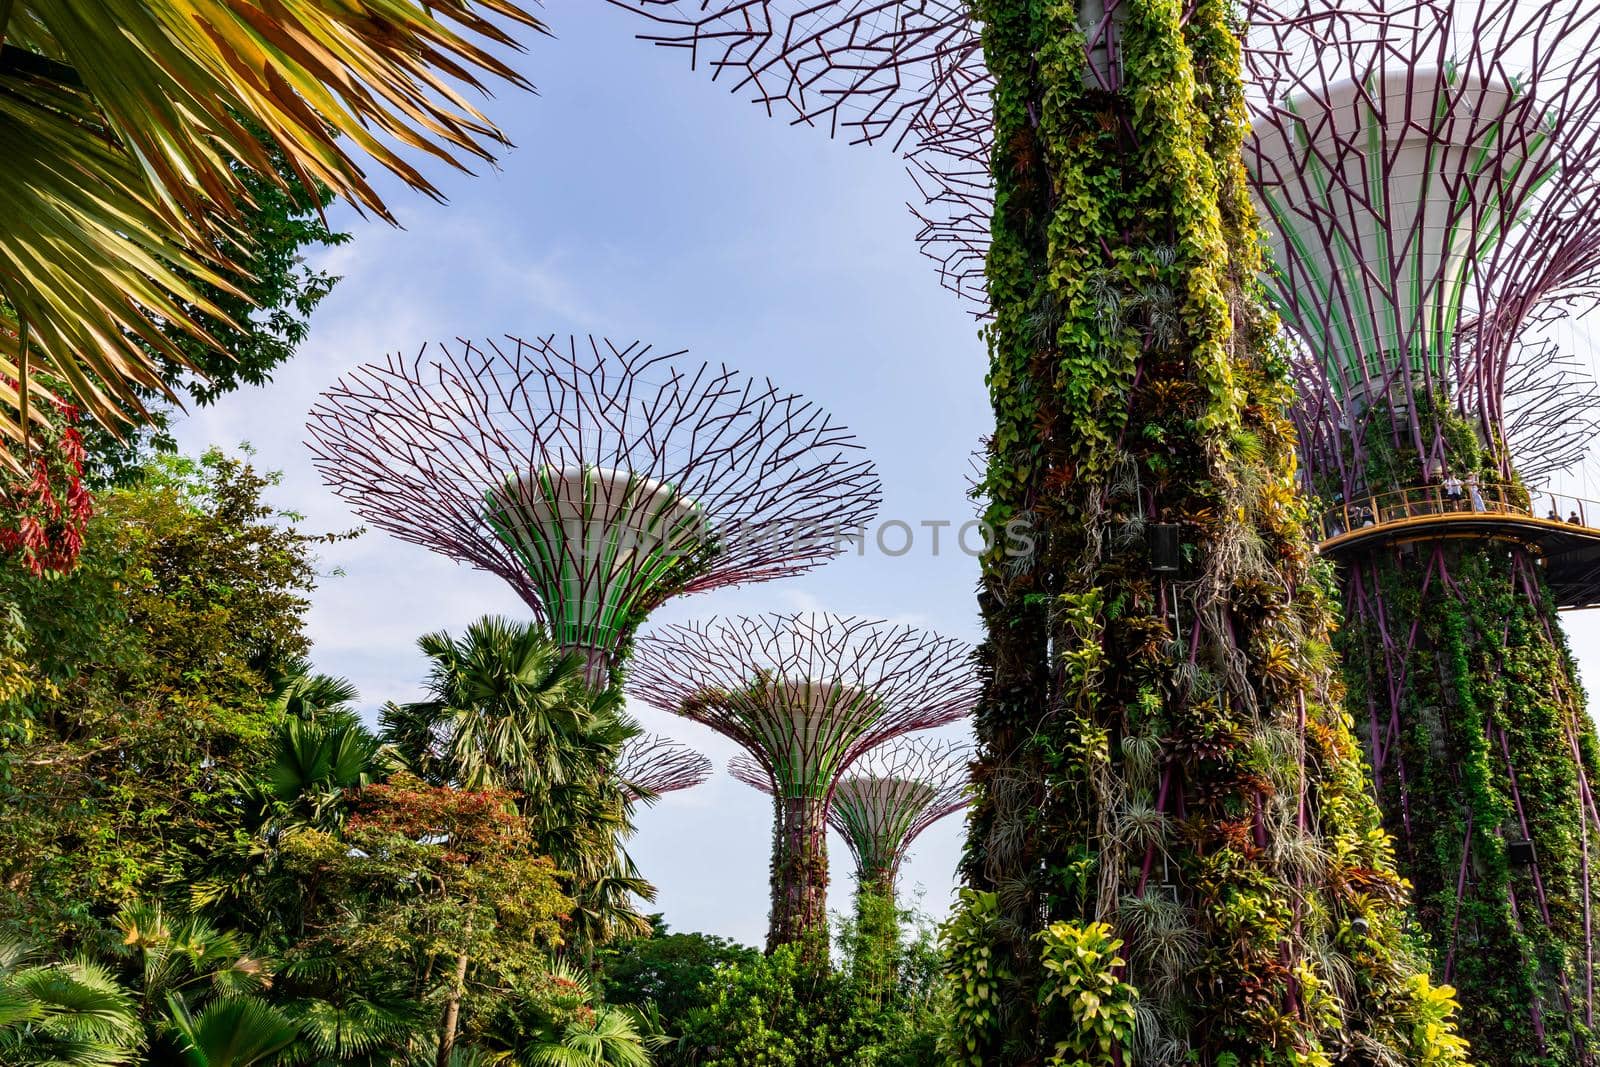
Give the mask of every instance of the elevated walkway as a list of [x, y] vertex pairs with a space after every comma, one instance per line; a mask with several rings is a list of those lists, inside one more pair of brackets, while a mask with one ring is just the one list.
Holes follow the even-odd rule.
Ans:
[[1547, 581], [1561, 609], [1600, 607], [1600, 502], [1575, 497], [1528, 492], [1517, 487], [1483, 485], [1475, 495], [1464, 487], [1460, 499], [1450, 499], [1438, 484], [1356, 498], [1319, 516], [1319, 552], [1336, 560], [1385, 546], [1428, 540], [1463, 538], [1500, 540], [1523, 544], [1539, 557]]

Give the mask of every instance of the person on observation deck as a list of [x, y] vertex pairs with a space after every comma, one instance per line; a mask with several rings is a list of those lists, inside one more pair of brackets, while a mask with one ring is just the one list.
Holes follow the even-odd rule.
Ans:
[[1449, 509], [1453, 510], [1459, 507], [1463, 494], [1462, 482], [1451, 472], [1447, 472], [1442, 484]]
[[1467, 482], [1467, 487], [1471, 498], [1473, 512], [1482, 512], [1487, 510], [1476, 473], [1470, 473]]

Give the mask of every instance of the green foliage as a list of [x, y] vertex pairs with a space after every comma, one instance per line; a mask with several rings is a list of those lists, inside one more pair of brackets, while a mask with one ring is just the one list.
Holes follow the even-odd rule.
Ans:
[[416, 999], [429, 1005], [449, 999], [455, 961], [468, 959], [464, 1015], [470, 1019], [504, 987], [529, 986], [543, 977], [547, 955], [561, 940], [561, 920], [571, 908], [550, 861], [531, 852], [524, 823], [508, 808], [510, 795], [494, 791], [461, 791], [400, 776], [366, 789], [341, 833], [336, 835], [307, 826], [287, 832], [281, 845], [285, 869], [313, 893], [302, 914], [300, 936], [280, 952], [291, 975], [317, 976], [307, 987], [324, 999], [339, 1001], [349, 991], [366, 990], [369, 1002], [400, 996], [420, 975], [432, 973]]
[[962, 889], [956, 909], [941, 930], [941, 946], [951, 1002], [948, 1031], [940, 1035], [940, 1051], [948, 1064], [984, 1067], [983, 1049], [996, 1042], [1002, 1027], [1003, 1002], [1002, 991], [1012, 977], [1003, 958], [994, 948], [995, 934], [992, 928], [1001, 915], [996, 894]]
[[418, 644], [429, 660], [428, 700], [384, 708], [384, 738], [408, 765], [430, 782], [473, 788], [487, 786], [510, 791], [529, 826], [535, 851], [556, 861], [576, 902], [570, 936], [585, 954], [614, 937], [648, 931], [649, 923], [633, 909], [632, 897], [652, 898], [653, 889], [639, 877], [620, 842], [632, 830], [627, 796], [612, 771], [624, 744], [640, 731], [624, 711], [620, 690], [592, 690], [585, 684], [580, 659], [557, 648], [538, 626], [487, 616], [471, 624], [459, 640], [441, 632], [424, 636]]
[[[1585, 914], [1600, 904], [1591, 875], [1600, 854], [1585, 836], [1584, 784], [1600, 776], [1594, 733], [1571, 659], [1532, 560], [1520, 551], [1468, 542], [1420, 548], [1424, 556], [1388, 554], [1367, 558], [1349, 576], [1353, 608], [1339, 636], [1351, 702], [1389, 711], [1392, 670], [1406, 672], [1397, 708], [1401, 730], [1389, 747], [1379, 793], [1390, 828], [1403, 843], [1400, 866], [1414, 886], [1420, 924], [1434, 935], [1434, 958], [1460, 992], [1462, 1033], [1477, 1047], [1493, 1048], [1503, 1063], [1552, 1065], [1584, 1062], [1571, 1040], [1541, 1041], [1526, 1022], [1536, 1002], [1547, 1034], [1571, 1033], [1580, 1044], [1594, 1039], [1575, 1004], [1570, 1009], [1563, 989], [1582, 985], [1587, 942]], [[1510, 863], [1507, 842], [1525, 837], [1533, 843], [1538, 868]], [[1417, 634], [1404, 651], [1389, 652], [1388, 634], [1412, 630]], [[1451, 803], [1417, 802], [1431, 797], [1450, 797]]]
[[136, 903], [125, 907], [115, 922], [124, 944], [103, 959], [38, 963], [17, 949], [0, 951], [0, 1060], [9, 1064], [80, 1065], [183, 1062], [198, 1067], [225, 1067], [272, 1062], [294, 1041], [297, 1029], [284, 1013], [259, 998], [271, 976], [261, 961], [243, 954], [238, 938], [195, 917], [168, 915], [158, 904]]
[[213, 452], [195, 461], [161, 459], [135, 485], [103, 494], [78, 567], [64, 578], [40, 579], [16, 564], [0, 564], [0, 603], [14, 604], [21, 623], [18, 658], [34, 681], [34, 693], [0, 703], [0, 799], [9, 814], [0, 829], [0, 878], [12, 889], [0, 903], [0, 927], [26, 939], [91, 930], [144, 889], [185, 882], [187, 870], [232, 838], [243, 799], [235, 775], [260, 760], [277, 717], [265, 703], [275, 679], [307, 650], [301, 627], [313, 578], [314, 538], [298, 531], [263, 500], [272, 482], [244, 461]]
[[1047, 980], [1040, 992], [1043, 1010], [1063, 1012], [1065, 1019], [1051, 1029], [1066, 1036], [1058, 1041], [1049, 1062], [1052, 1067], [1083, 1067], [1112, 1062], [1117, 1054], [1130, 1055], [1134, 1028], [1137, 992], [1119, 977], [1127, 962], [1117, 955], [1123, 944], [1106, 923], [1095, 923], [1084, 926], [1058, 921], [1037, 935], [1041, 943], [1040, 959]]
[[675, 1022], [686, 1018], [704, 1005], [725, 971], [735, 967], [754, 965], [761, 953], [727, 939], [698, 933], [672, 933], [658, 916], [651, 916], [653, 929], [649, 936], [616, 940], [602, 950], [598, 958], [601, 988], [605, 1002], [643, 1009], [650, 1004], [662, 1019]]
[[888, 945], [864, 933], [856, 920], [840, 923], [838, 967], [828, 965], [810, 945], [785, 945], [764, 957], [754, 950], [706, 935], [658, 932], [656, 937], [617, 943], [602, 955], [608, 1001], [635, 1007], [663, 1032], [657, 1060], [663, 1067], [761, 1064], [770, 1067], [836, 1067], [839, 1063], [880, 1067], [922, 1067], [933, 1063], [943, 995], [939, 956], [925, 923], [916, 920], [911, 937], [892, 939]]
[[143, 1035], [133, 998], [105, 967], [87, 961], [32, 963], [14, 947], [0, 947], [0, 1061], [20, 1067], [67, 1064], [85, 1067], [113, 1066], [125, 1063], [140, 1044]]
[[1402, 1021], [1411, 1027], [1411, 1046], [1417, 1053], [1419, 1067], [1453, 1067], [1470, 1063], [1470, 1046], [1467, 1040], [1456, 1033], [1459, 1006], [1455, 998], [1455, 991], [1449, 986], [1434, 986], [1425, 973], [1410, 976], [1407, 982], [1408, 1002], [1401, 1011]]
[[280, 1053], [289, 1048], [297, 1039], [297, 1027], [280, 1010], [253, 998], [234, 997], [214, 1001], [198, 1014], [191, 1014], [180, 1001], [172, 1001], [173, 1025], [182, 1042], [183, 1062], [190, 1067], [252, 1067], [277, 1061]]
[[[986, 330], [995, 425], [981, 491], [991, 529], [1025, 520], [1035, 536], [1029, 555], [999, 544], [983, 562], [986, 692], [975, 718], [980, 747], [964, 874], [974, 892], [946, 930], [956, 994], [947, 1054], [957, 1063], [1042, 1067], [1055, 1053], [1097, 1062], [1058, 988], [1044, 932], [1057, 922], [1081, 933], [1103, 920], [1126, 945], [1115, 1003], [1140, 991], [1131, 1036], [1119, 1005], [1111, 1043], [1161, 1061], [1243, 1065], [1320, 1064], [1358, 1044], [1384, 1064], [1412, 1063], [1423, 1055], [1393, 1014], [1416, 967], [1404, 928], [1406, 898], [1333, 676], [1331, 606], [1303, 525], [1284, 345], [1259, 289], [1261, 242], [1241, 161], [1246, 122], [1238, 30], [1222, 0], [1133, 0], [1118, 7], [1111, 47], [1117, 84], [1104, 89], [1084, 47], [1089, 5], [1070, 0], [975, 0], [986, 64], [993, 76], [995, 209], [987, 277], [994, 318]], [[1183, 548], [1178, 575], [1153, 573], [1147, 545], [1150, 523], [1176, 525]], [[1369, 932], [1359, 947], [1339, 940], [1358, 916]]]
[[929, 988], [910, 975], [928, 976], [932, 959], [902, 962], [902, 986], [888, 998], [854, 975], [849, 965], [835, 970], [818, 964], [803, 944], [780, 946], [766, 957], [722, 971], [711, 991], [709, 1003], [685, 1020], [677, 1059], [663, 1057], [662, 1064], [691, 1063], [705, 1067], [832, 1067], [845, 1063], [867, 1067], [915, 1067], [929, 1062], [934, 1013]]
[[[241, 202], [243, 229], [253, 240], [246, 250], [218, 245], [216, 250], [241, 269], [229, 276], [229, 289], [202, 278], [186, 278], [211, 311], [189, 302], [180, 302], [217, 343], [215, 347], [178, 328], [166, 331], [172, 353], [141, 345], [165, 382], [203, 407], [244, 385], [257, 386], [268, 383], [273, 372], [295, 354], [309, 332], [309, 317], [338, 280], [334, 275], [304, 265], [308, 251], [346, 244], [350, 235], [329, 230], [324, 213], [333, 198], [324, 187], [313, 198], [288, 168], [281, 152], [263, 139], [277, 174], [288, 186], [235, 166], [248, 198]], [[171, 415], [156, 392], [142, 387], [136, 393], [150, 413], [149, 421], [124, 428], [120, 440], [101, 426], [87, 432], [88, 475], [97, 486], [126, 485], [135, 480], [151, 452], [172, 452], [176, 446], [169, 433]]]

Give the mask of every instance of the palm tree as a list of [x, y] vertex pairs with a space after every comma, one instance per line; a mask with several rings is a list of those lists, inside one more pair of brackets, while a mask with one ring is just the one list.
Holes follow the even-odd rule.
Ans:
[[20, 1066], [69, 1064], [84, 1067], [110, 1067], [131, 1063], [143, 1043], [144, 1035], [135, 999], [104, 966], [84, 960], [68, 962], [36, 962], [34, 954], [19, 945], [0, 945], [0, 1063]]
[[323, 723], [292, 718], [279, 726], [261, 800], [276, 813], [268, 822], [332, 829], [343, 822], [348, 794], [376, 780], [383, 752], [382, 744], [358, 721]]
[[621, 695], [613, 690], [596, 691], [587, 687], [580, 658], [560, 651], [537, 626], [487, 616], [471, 624], [460, 640], [442, 632], [423, 636], [418, 645], [430, 661], [427, 701], [387, 706], [382, 713], [383, 737], [416, 774], [434, 783], [471, 789], [492, 787], [512, 792], [539, 848], [567, 873], [583, 914], [574, 926], [574, 940], [585, 949], [620, 932], [648, 931], [648, 922], [631, 907], [634, 894], [649, 899], [654, 892], [637, 874], [619, 843], [631, 832], [628, 798], [613, 769], [623, 746], [640, 731], [624, 713]]
[[209, 340], [198, 318], [229, 321], [195, 283], [238, 292], [229, 277], [252, 239], [238, 227], [250, 174], [281, 183], [271, 157], [278, 150], [308, 191], [323, 186], [388, 220], [393, 216], [361, 170], [362, 156], [375, 161], [413, 188], [438, 198], [438, 190], [406, 158], [407, 148], [459, 167], [505, 139], [456, 87], [481, 89], [483, 77], [528, 83], [486, 49], [516, 43], [494, 18], [544, 28], [511, 0], [403, 0], [358, 4], [310, 0], [103, 0], [66, 4], [45, 0], [0, 0], [0, 267], [0, 309], [16, 328], [0, 330], [0, 462], [16, 465], [13, 448], [44, 415], [30, 396], [44, 377], [57, 381], [108, 427], [142, 410], [140, 388], [169, 392], [159, 373], [159, 358], [188, 365], [170, 329]]
[[279, 1061], [280, 1054], [296, 1043], [298, 1027], [280, 1010], [262, 1001], [247, 997], [232, 997], [214, 1001], [197, 1014], [191, 1014], [182, 1001], [174, 998], [171, 1003], [173, 1026], [181, 1038], [183, 1062], [190, 1067], [254, 1067]]
[[359, 699], [359, 692], [353, 683], [347, 679], [314, 671], [308, 661], [300, 659], [291, 664], [268, 698], [268, 709], [278, 714], [298, 719], [321, 722], [325, 720], [354, 721], [356, 717], [353, 706]]
[[429, 700], [386, 708], [382, 718], [386, 736], [417, 773], [427, 779], [468, 789], [495, 787], [522, 793], [526, 804], [542, 802], [551, 789], [582, 772], [564, 762], [572, 753], [568, 740], [589, 726], [593, 700], [584, 682], [581, 660], [563, 653], [535, 626], [489, 615], [470, 624], [460, 641], [441, 631], [423, 636], [417, 645], [430, 661]]
[[[517, 1049], [515, 1062], [532, 1067], [650, 1067], [654, 1060], [646, 1048], [651, 1040], [645, 1036], [639, 1019], [631, 1009], [601, 1005], [571, 1014], [564, 1024], [549, 1018], [533, 1028], [530, 1038], [511, 1042]], [[566, 999], [572, 1004], [591, 1005], [593, 1000], [592, 986], [587, 974], [558, 960], [551, 964], [548, 977], [566, 989]]]
[[533, 1046], [522, 1058], [533, 1067], [649, 1067], [653, 1062], [635, 1018], [624, 1009], [601, 1005], [586, 1018], [570, 1022], [556, 1035]]
[[244, 953], [239, 938], [199, 918], [169, 915], [160, 905], [135, 903], [124, 908], [116, 920], [128, 954], [117, 971], [96, 961], [36, 962], [32, 954], [17, 946], [0, 946], [0, 1063], [60, 1067], [120, 1067], [137, 1062], [168, 1063], [181, 1061], [195, 1067], [252, 1067], [273, 1062], [296, 1041], [297, 1027], [285, 1014], [250, 994], [265, 987], [269, 974], [261, 962]]

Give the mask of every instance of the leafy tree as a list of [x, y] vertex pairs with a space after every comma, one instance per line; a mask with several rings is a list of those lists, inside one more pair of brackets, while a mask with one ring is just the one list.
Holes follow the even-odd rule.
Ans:
[[[572, 904], [561, 892], [553, 864], [532, 852], [525, 823], [510, 806], [511, 795], [495, 790], [465, 790], [429, 785], [405, 774], [366, 789], [355, 811], [339, 835], [306, 826], [287, 833], [283, 845], [285, 864], [303, 886], [302, 932], [284, 951], [285, 973], [307, 1000], [347, 1011], [359, 1000], [369, 1012], [381, 1005], [411, 1003], [415, 1010], [395, 1013], [399, 1021], [433, 1016], [439, 1063], [444, 1065], [459, 1037], [481, 1034], [506, 1000], [533, 999], [549, 973], [548, 954], [560, 943], [560, 920]], [[326, 1017], [331, 1011], [307, 1005], [305, 1011]], [[420, 1036], [414, 1032], [404, 1035], [411, 1044]]]
[[0, 879], [12, 890], [0, 900], [0, 926], [24, 938], [87, 935], [136, 895], [186, 883], [189, 870], [232, 838], [248, 805], [237, 774], [261, 763], [280, 716], [268, 706], [274, 682], [304, 655], [303, 617], [312, 583], [315, 538], [300, 532], [262, 499], [272, 480], [243, 461], [212, 452], [196, 462], [169, 456], [156, 461], [135, 485], [105, 494], [88, 527], [81, 564], [64, 578], [39, 578], [13, 560], [0, 563], [0, 603], [15, 604], [21, 624], [17, 656], [34, 682], [34, 692], [0, 704], [0, 799], [9, 815], [0, 826]]
[[[588, 976], [559, 961], [552, 967], [549, 975], [555, 995], [546, 1001], [545, 1010], [515, 1020], [513, 1027], [521, 1036], [511, 1039], [507, 1045], [518, 1050], [517, 1061], [533, 1067], [650, 1067], [653, 1061], [646, 1048], [639, 1015], [628, 1009], [594, 1004]], [[501, 1013], [502, 1024], [512, 1022], [512, 1013]]]
[[459, 640], [444, 633], [427, 634], [418, 643], [430, 662], [427, 700], [384, 708], [383, 737], [407, 763], [428, 781], [471, 789], [487, 786], [512, 792], [539, 854], [550, 856], [566, 875], [575, 904], [571, 934], [577, 948], [586, 952], [618, 935], [648, 931], [648, 922], [633, 909], [631, 897], [652, 898], [653, 890], [637, 873], [619, 842], [631, 830], [628, 799], [613, 770], [623, 745], [640, 731], [623, 711], [621, 695], [613, 689], [594, 691], [584, 681], [581, 660], [558, 649], [538, 626], [487, 616], [471, 624]]
[[[660, 1012], [676, 1046], [658, 1057], [663, 1064], [726, 1067], [761, 1064], [771, 1067], [836, 1067], [845, 1064], [873, 1067], [920, 1067], [939, 1062], [935, 1047], [944, 1007], [939, 957], [926, 924], [919, 920], [914, 934], [899, 947], [892, 962], [856, 955], [863, 945], [883, 946], [870, 937], [863, 937], [852, 920], [844, 920], [837, 941], [840, 967], [821, 966], [807, 945], [784, 946], [765, 957], [750, 951], [744, 958], [710, 965], [711, 975], [683, 1002], [684, 1012], [676, 1017]], [[647, 941], [618, 948], [618, 953], [645, 948]], [[718, 939], [702, 939], [721, 950]]]
[[606, 1002], [643, 1008], [650, 1004], [664, 1020], [682, 1020], [704, 1005], [723, 974], [732, 968], [754, 964], [761, 952], [724, 938], [698, 933], [672, 933], [659, 914], [650, 917], [653, 932], [647, 937], [621, 939], [604, 948], [599, 957], [602, 993]]

